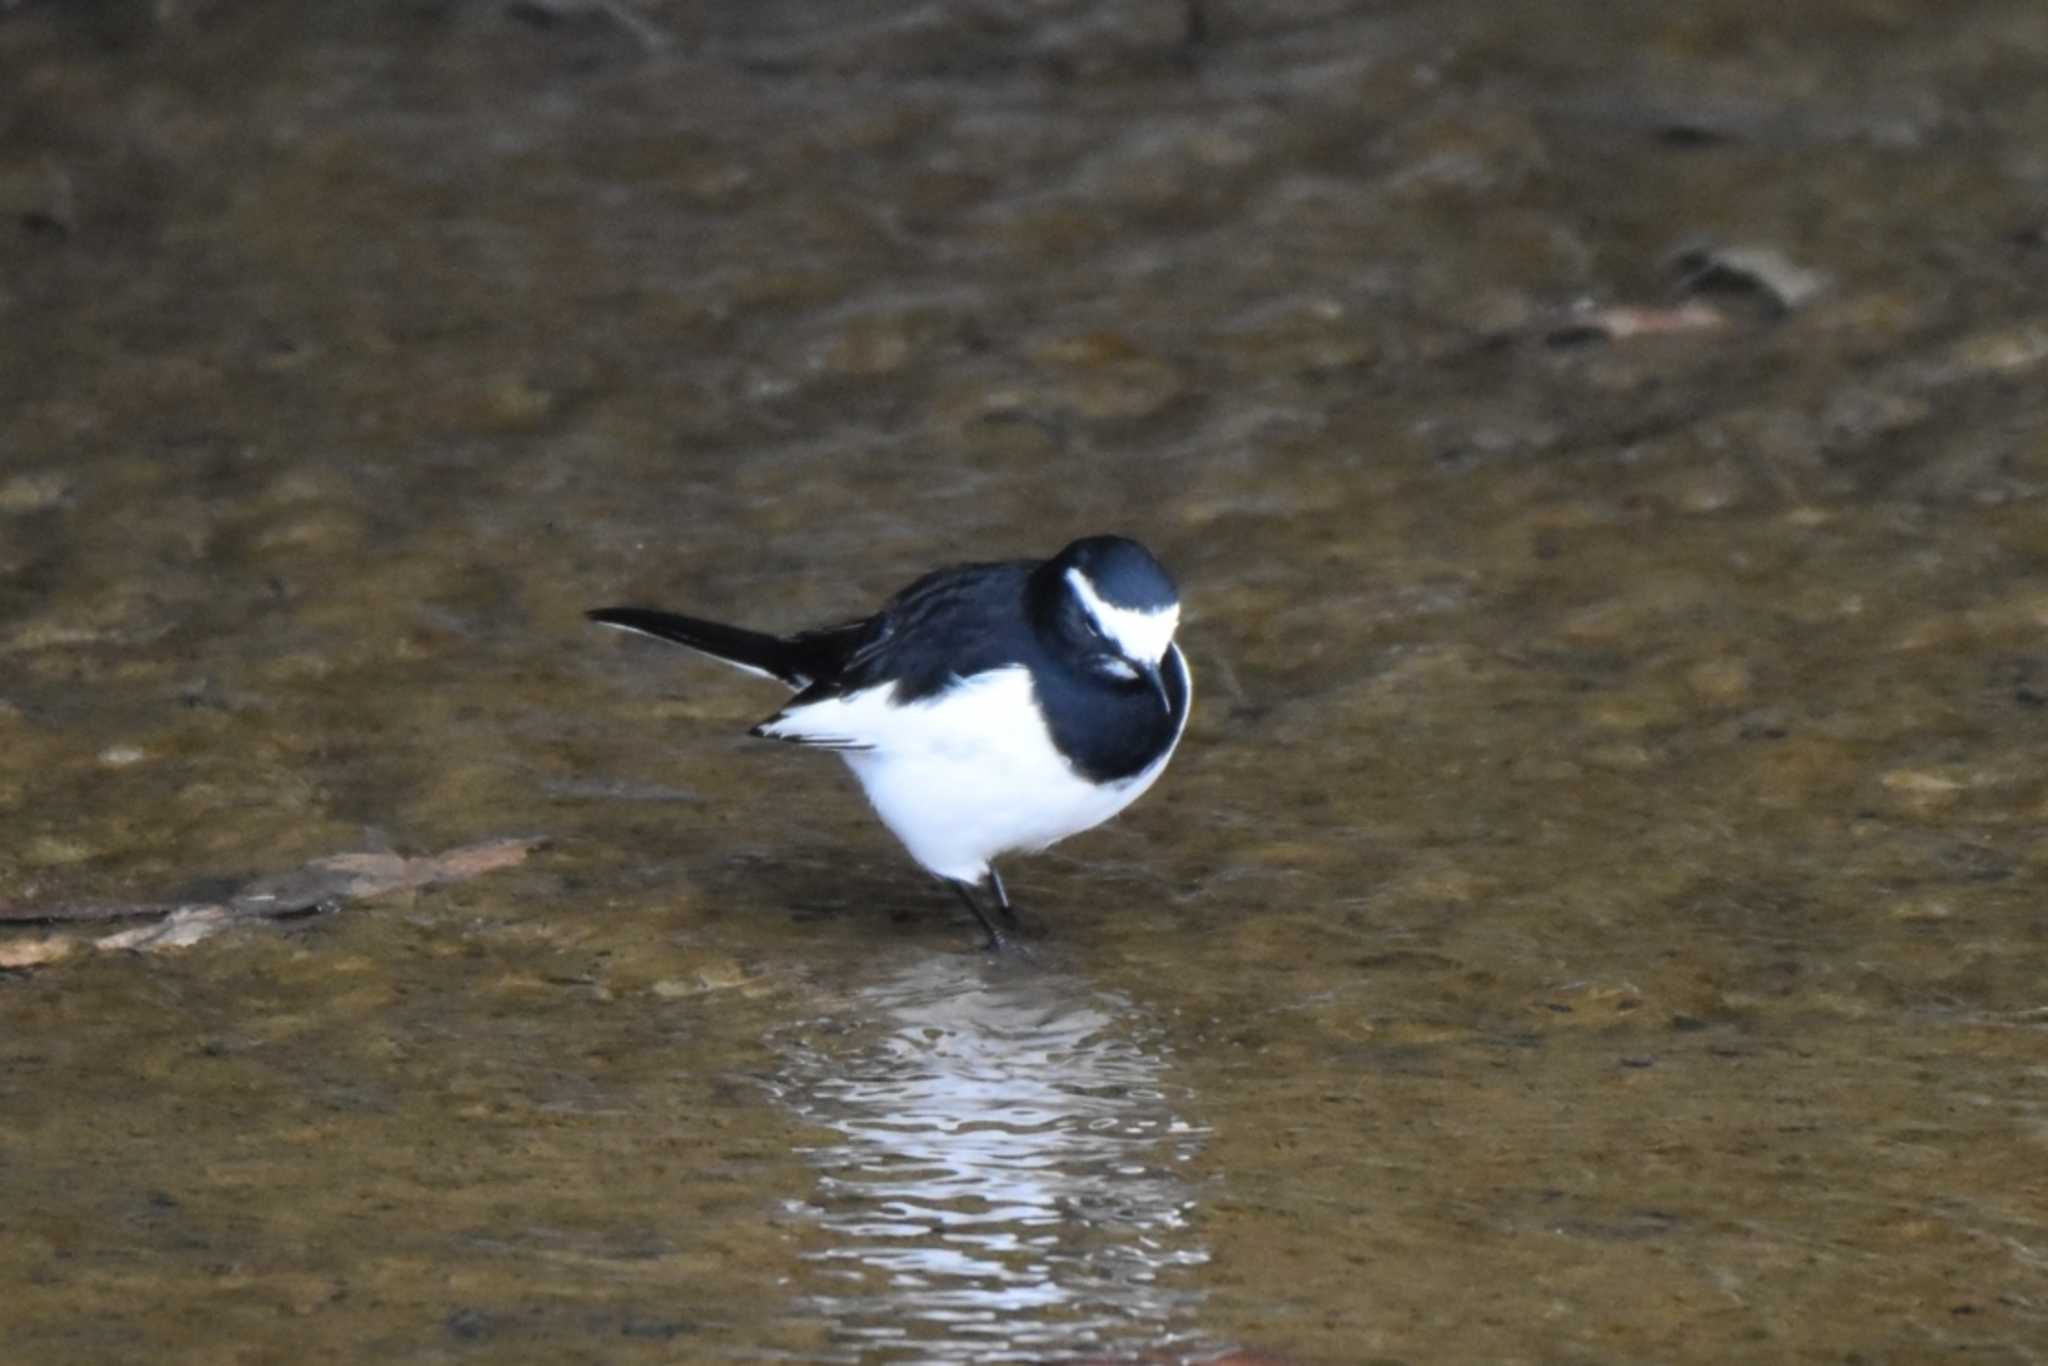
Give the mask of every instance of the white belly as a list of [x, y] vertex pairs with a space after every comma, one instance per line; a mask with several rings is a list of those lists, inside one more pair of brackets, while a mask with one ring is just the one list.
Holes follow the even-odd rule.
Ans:
[[840, 737], [868, 746], [841, 752], [882, 820], [923, 867], [942, 877], [972, 882], [984, 875], [991, 859], [1007, 852], [1037, 850], [1108, 820], [1146, 791], [1167, 765], [1172, 746], [1145, 770], [1118, 782], [1100, 786], [1083, 780], [1054, 746], [1038, 714], [1028, 671], [1012, 666], [981, 675], [939, 697], [898, 707], [888, 703], [885, 688], [816, 704], [785, 716], [774, 729], [780, 734]]

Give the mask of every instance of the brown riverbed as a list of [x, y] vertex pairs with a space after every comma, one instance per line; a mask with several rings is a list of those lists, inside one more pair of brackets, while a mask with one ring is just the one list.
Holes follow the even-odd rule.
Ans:
[[[545, 838], [525, 863], [147, 952], [92, 946], [132, 922], [0, 925], [0, 1203], [0, 1358], [29, 1362], [1206, 1360], [1236, 1350], [1303, 1362], [2037, 1362], [2048, 1348], [2048, 299], [2048, 11], [2035, 0], [1696, 3], [732, 5], [421, 0], [358, 5], [0, 4], [0, 905], [208, 901], [327, 856]], [[1183, 580], [1197, 710], [1174, 768], [1118, 823], [1005, 872], [1044, 935], [1031, 959], [996, 960], [872, 822], [835, 763], [745, 740], [774, 688], [583, 625], [581, 608], [638, 599], [786, 628], [855, 614], [934, 562], [1031, 553], [1110, 528], [1143, 537]]]

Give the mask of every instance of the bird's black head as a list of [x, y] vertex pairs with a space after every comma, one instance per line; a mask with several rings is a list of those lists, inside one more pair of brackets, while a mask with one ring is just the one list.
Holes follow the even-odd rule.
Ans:
[[1063, 579], [1067, 570], [1077, 570], [1100, 602], [1115, 608], [1143, 613], [1164, 611], [1178, 606], [1178, 593], [1172, 577], [1142, 545], [1123, 536], [1092, 536], [1071, 542], [1053, 561]]
[[1159, 671], [1179, 623], [1179, 597], [1171, 576], [1142, 545], [1121, 536], [1094, 536], [1075, 541], [1040, 568], [1033, 581], [1034, 613], [1042, 629], [1059, 642], [1063, 653], [1097, 676], [1149, 687], [1167, 702]]

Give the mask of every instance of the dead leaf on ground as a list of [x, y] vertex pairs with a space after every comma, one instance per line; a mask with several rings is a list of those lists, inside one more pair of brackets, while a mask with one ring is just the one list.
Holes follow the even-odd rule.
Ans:
[[[210, 902], [67, 902], [0, 905], [0, 923], [69, 923], [144, 918], [152, 922], [90, 941], [98, 948], [156, 950], [191, 946], [240, 921], [284, 918], [337, 908], [344, 903], [466, 879], [519, 864], [545, 840], [538, 838], [503, 838], [415, 857], [369, 852], [336, 855], [312, 861], [290, 872], [255, 879], [226, 899]], [[58, 960], [80, 942], [57, 935], [0, 943], [0, 969], [30, 967]]]
[[0, 970], [34, 967], [56, 961], [68, 955], [76, 946], [74, 940], [60, 936], [50, 936], [45, 938], [0, 942]]
[[1622, 341], [1640, 337], [1668, 335], [1717, 329], [1727, 324], [1727, 315], [1710, 304], [1695, 300], [1672, 306], [1611, 305], [1580, 308], [1546, 333], [1546, 339], [1555, 346], [1594, 340]]
[[540, 841], [527, 839], [501, 839], [453, 849], [440, 854], [410, 857], [386, 853], [352, 853], [315, 860], [290, 873], [259, 879], [235, 895], [228, 904], [239, 914], [275, 916], [315, 909], [330, 902], [355, 900], [452, 881], [459, 881], [520, 863]]
[[180, 908], [159, 921], [100, 938], [94, 941], [95, 947], [106, 949], [140, 949], [155, 950], [190, 946], [226, 928], [233, 917], [225, 907], [217, 906]]
[[1713, 290], [1750, 292], [1759, 295], [1780, 312], [1789, 312], [1804, 306], [1829, 288], [1833, 279], [1823, 271], [1797, 263], [1777, 247], [1759, 244], [1718, 246], [1701, 244], [1682, 248], [1672, 261], [1680, 276], [1681, 287], [1689, 291]]

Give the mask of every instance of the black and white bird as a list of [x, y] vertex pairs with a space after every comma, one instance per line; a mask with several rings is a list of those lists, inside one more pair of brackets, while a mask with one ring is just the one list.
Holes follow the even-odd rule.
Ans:
[[795, 698], [749, 733], [838, 753], [850, 767], [880, 818], [921, 866], [951, 884], [999, 948], [1018, 924], [992, 860], [1010, 852], [1040, 850], [1110, 819], [1144, 793], [1163, 772], [1184, 730], [1191, 704], [1191, 673], [1174, 639], [1180, 616], [1179, 594], [1169, 573], [1137, 542], [1114, 535], [1077, 539], [1051, 559], [964, 564], [936, 570], [909, 584], [868, 618], [780, 636], [647, 608], [615, 607], [587, 612], [590, 620], [670, 641], [797, 690]]

